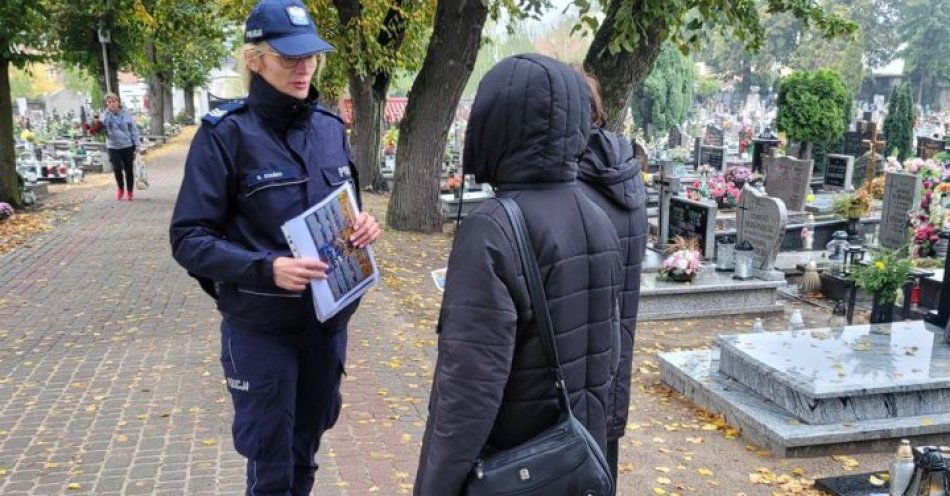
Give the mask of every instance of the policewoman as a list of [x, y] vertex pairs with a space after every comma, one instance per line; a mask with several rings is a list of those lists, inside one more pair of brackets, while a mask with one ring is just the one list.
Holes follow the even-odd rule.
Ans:
[[[293, 258], [279, 227], [287, 220], [299, 214], [348, 181], [360, 191], [341, 119], [318, 104], [318, 95], [311, 82], [332, 46], [320, 38], [308, 13], [300, 0], [261, 0], [245, 23], [245, 60], [249, 75], [248, 99], [221, 108], [205, 116], [191, 146], [170, 229], [173, 257], [215, 298], [221, 315], [221, 361], [234, 408], [233, 439], [236, 450], [248, 459], [246, 495], [309, 496], [317, 466], [314, 459], [323, 433], [334, 425], [341, 407], [339, 387], [345, 359], [346, 327], [357, 302], [324, 323], [316, 320], [308, 284], [312, 279], [325, 279], [327, 267], [317, 259]], [[381, 232], [376, 220], [364, 212], [359, 215], [350, 242], [358, 248], [376, 242]]]

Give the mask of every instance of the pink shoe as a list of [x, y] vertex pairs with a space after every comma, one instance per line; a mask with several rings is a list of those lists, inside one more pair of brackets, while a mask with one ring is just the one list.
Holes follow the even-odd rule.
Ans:
[[127, 193], [127, 200], [129, 201], [133, 201], [133, 190], [129, 190]]
[[125, 192], [123, 192], [125, 191], [121, 188], [117, 190], [116, 195], [116, 200], [118, 201], [122, 200]]

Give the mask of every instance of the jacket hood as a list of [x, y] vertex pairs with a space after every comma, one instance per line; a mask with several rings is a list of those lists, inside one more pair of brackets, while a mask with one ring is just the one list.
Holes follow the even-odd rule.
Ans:
[[479, 85], [466, 131], [462, 170], [467, 174], [474, 174], [477, 182], [488, 182], [494, 186], [521, 186], [540, 183], [558, 183], [573, 182], [577, 176], [578, 159], [585, 149], [591, 125], [591, 95], [589, 87], [582, 75], [565, 64], [538, 54], [523, 54], [504, 59], [488, 72]]
[[639, 163], [635, 158], [632, 144], [615, 133], [598, 128], [593, 130], [589, 137], [587, 147], [580, 160], [579, 165], [578, 179], [588, 184], [622, 208], [633, 210], [642, 203], [642, 188], [636, 187], [639, 180]]

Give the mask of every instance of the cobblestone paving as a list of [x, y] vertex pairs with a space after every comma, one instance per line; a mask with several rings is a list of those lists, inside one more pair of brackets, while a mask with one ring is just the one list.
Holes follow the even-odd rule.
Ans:
[[[0, 495], [96, 494], [235, 495], [243, 493], [244, 460], [234, 452], [230, 436], [231, 409], [219, 363], [219, 317], [211, 302], [171, 259], [167, 241], [167, 227], [188, 143], [184, 136], [149, 158], [151, 190], [139, 193], [134, 202], [115, 202], [112, 189], [101, 189], [70, 221], [0, 259]], [[389, 381], [388, 366], [378, 359], [393, 348], [385, 333], [372, 335], [363, 329], [372, 329], [362, 312], [353, 321], [351, 340], [354, 348], [344, 386], [346, 404], [337, 427], [326, 438], [318, 458], [321, 465], [315, 495], [408, 494], [422, 428], [426, 394], [421, 376], [412, 388], [401, 380]], [[399, 315], [374, 314], [396, 334], [403, 324]], [[382, 308], [393, 308], [381, 289], [370, 300]], [[428, 366], [431, 348], [416, 350], [418, 362]]]

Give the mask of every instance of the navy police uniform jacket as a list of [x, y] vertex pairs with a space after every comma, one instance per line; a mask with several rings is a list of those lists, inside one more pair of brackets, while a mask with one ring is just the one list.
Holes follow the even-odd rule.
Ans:
[[[281, 230], [282, 224], [318, 202], [347, 181], [352, 181], [355, 191], [359, 190], [342, 120], [318, 104], [315, 89], [303, 102], [279, 92], [260, 77], [254, 77], [247, 100], [227, 105], [207, 115], [194, 138], [186, 161], [184, 178], [174, 211], [170, 229], [173, 257], [214, 297], [225, 320], [240, 327], [274, 333], [298, 332], [317, 323], [309, 290], [303, 293], [293, 293], [277, 287], [274, 282], [273, 263], [277, 256], [292, 256]], [[358, 304], [354, 303], [328, 321], [318, 325], [326, 331], [334, 332], [344, 327]]]

